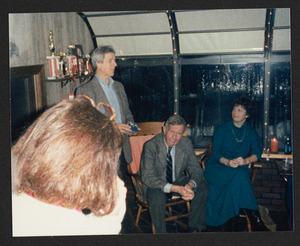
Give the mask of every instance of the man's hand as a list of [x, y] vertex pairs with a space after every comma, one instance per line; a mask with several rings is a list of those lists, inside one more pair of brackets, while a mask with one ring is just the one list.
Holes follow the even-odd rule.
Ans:
[[[131, 126], [127, 124], [118, 123], [116, 124], [118, 128], [122, 134], [125, 134], [130, 136], [137, 135], [137, 132], [134, 132], [131, 130]], [[140, 130], [140, 128], [137, 129]]]
[[185, 191], [185, 195], [182, 196], [182, 199], [186, 200], [189, 201], [187, 200], [192, 200], [194, 197], [194, 191], [192, 191], [190, 187], [187, 185], [185, 186], [184, 187]]
[[194, 193], [191, 189], [186, 187], [188, 185], [184, 186], [172, 185], [170, 191], [172, 192], [179, 193], [182, 197], [182, 199], [187, 200], [192, 200], [194, 197]]

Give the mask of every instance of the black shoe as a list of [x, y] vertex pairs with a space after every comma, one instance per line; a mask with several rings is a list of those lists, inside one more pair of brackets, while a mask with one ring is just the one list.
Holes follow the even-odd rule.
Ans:
[[246, 213], [248, 216], [249, 217], [252, 229], [252, 231], [270, 231], [264, 224], [261, 218], [258, 210], [254, 210], [246, 209]]

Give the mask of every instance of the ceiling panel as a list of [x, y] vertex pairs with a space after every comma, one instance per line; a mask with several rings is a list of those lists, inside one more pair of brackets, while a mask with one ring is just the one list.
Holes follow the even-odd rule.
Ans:
[[125, 56], [156, 55], [172, 55], [172, 46], [170, 38], [170, 35], [152, 35], [150, 36], [129, 36], [117, 37], [97, 38], [98, 45], [112, 45], [116, 52], [116, 56]]
[[[180, 53], [185, 54], [197, 54], [250, 53], [263, 52], [264, 48], [264, 36], [266, 12], [265, 8], [258, 9], [221, 9], [205, 10], [175, 11], [175, 14], [178, 30]], [[125, 11], [123, 12], [85, 12], [88, 20], [97, 38], [98, 45], [107, 44], [113, 45], [116, 51], [119, 56], [166, 55], [172, 55], [172, 43], [168, 19], [165, 11], [158, 11], [154, 12], [144, 11]], [[290, 8], [278, 8], [275, 13], [275, 26], [273, 42], [273, 51], [279, 51], [290, 50]]]
[[119, 15], [108, 16], [88, 17], [89, 22], [94, 31], [95, 35], [103, 35], [126, 34], [144, 33], [161, 32], [170, 32], [169, 24], [166, 13], [162, 12], [163, 13], [151, 13], [128, 15]]
[[223, 9], [219, 10], [205, 10], [181, 12], [176, 12], [176, 16], [177, 24], [179, 32], [184, 31], [204, 31], [219, 30], [249, 28], [264, 28], [265, 25], [266, 9]]
[[249, 32], [232, 32], [210, 33], [186, 34], [180, 35], [180, 54], [215, 54], [232, 53], [255, 52], [263, 52], [264, 31], [253, 31]]
[[274, 30], [273, 45], [272, 49], [274, 50], [272, 51], [290, 51], [291, 49], [291, 36], [290, 29], [282, 29], [278, 30]]
[[277, 8], [275, 14], [275, 21], [274, 26], [277, 27], [290, 27], [290, 9], [288, 8]]

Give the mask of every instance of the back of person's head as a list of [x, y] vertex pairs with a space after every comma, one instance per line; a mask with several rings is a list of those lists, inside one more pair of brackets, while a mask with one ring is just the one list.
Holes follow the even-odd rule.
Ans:
[[54, 204], [58, 203], [67, 208], [74, 209], [83, 209], [87, 208], [97, 215], [102, 215], [101, 210], [106, 214], [111, 212], [115, 205], [115, 201], [118, 194], [116, 184], [118, 168], [118, 162], [122, 144], [122, 138], [120, 133], [111, 120], [101, 113], [92, 105], [90, 101], [79, 97], [71, 101], [63, 101], [44, 112], [28, 129], [25, 133], [12, 148], [13, 191], [18, 194], [23, 193], [31, 194], [36, 198], [47, 203]]
[[100, 46], [93, 50], [91, 54], [91, 62], [94, 69], [98, 68], [97, 67], [96, 63], [99, 62], [103, 62], [104, 58], [104, 55], [108, 53], [114, 53], [115, 55], [115, 51], [112, 46]]
[[169, 127], [169, 125], [184, 125], [184, 131], [182, 132], [185, 132], [186, 128], [186, 121], [179, 115], [175, 114], [171, 116], [166, 120], [165, 125], [166, 129], [170, 128]]
[[247, 113], [250, 117], [253, 116], [254, 111], [253, 104], [252, 100], [248, 97], [245, 95], [243, 95], [237, 98], [233, 101], [232, 108], [236, 107], [234, 106], [239, 106], [239, 105], [243, 107], [246, 111]]

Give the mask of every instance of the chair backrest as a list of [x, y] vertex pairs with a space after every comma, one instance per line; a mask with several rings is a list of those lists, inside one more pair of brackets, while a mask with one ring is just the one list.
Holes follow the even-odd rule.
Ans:
[[138, 133], [139, 136], [148, 135], [154, 135], [158, 134], [162, 132], [162, 129], [164, 122], [152, 121], [154, 122], [143, 122], [137, 123], [137, 126], [141, 129]]
[[142, 136], [133, 136], [129, 138], [131, 147], [133, 161], [128, 165], [128, 171], [130, 174], [134, 174], [138, 172], [139, 171], [141, 156], [143, 148], [144, 143], [154, 137], [154, 135], [146, 135]]
[[202, 154], [201, 154], [198, 156], [197, 157], [199, 163], [201, 164], [203, 171], [205, 171], [205, 166], [206, 162], [209, 158], [211, 156], [212, 148], [212, 144], [211, 142], [208, 146], [207, 150]]

